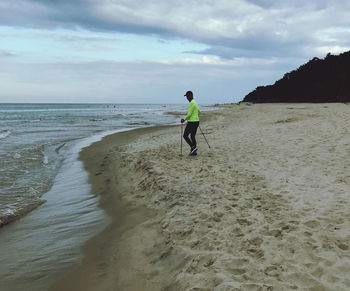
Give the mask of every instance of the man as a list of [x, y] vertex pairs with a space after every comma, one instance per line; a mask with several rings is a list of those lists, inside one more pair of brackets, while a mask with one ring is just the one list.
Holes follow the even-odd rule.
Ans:
[[185, 95], [187, 99], [189, 102], [188, 108], [188, 112], [185, 118], [181, 119], [181, 123], [183, 123], [187, 120], [187, 124], [184, 132], [183, 137], [189, 145], [191, 149], [190, 150], [190, 155], [192, 156], [197, 155], [197, 149], [198, 151], [196, 140], [195, 138], [196, 134], [199, 124], [199, 117], [200, 111], [196, 102], [193, 98], [193, 94], [192, 91], [187, 91]]

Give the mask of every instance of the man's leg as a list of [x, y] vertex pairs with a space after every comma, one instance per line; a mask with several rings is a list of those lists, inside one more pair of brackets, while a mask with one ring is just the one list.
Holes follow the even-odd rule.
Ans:
[[191, 148], [192, 148], [192, 141], [189, 137], [189, 136], [191, 133], [191, 123], [187, 123], [183, 136], [183, 137], [187, 143], [188, 143]]
[[191, 148], [194, 149], [192, 148], [196, 148], [197, 145], [196, 140], [195, 138], [196, 134], [199, 124], [199, 122], [194, 122], [192, 123], [191, 134], [191, 138], [192, 144]]

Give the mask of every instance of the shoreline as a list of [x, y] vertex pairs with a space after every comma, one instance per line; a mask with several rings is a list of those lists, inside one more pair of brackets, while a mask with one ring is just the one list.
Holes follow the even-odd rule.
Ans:
[[320, 290], [345, 290], [349, 288], [350, 235], [349, 206], [350, 179], [346, 173], [350, 166], [348, 155], [350, 151], [350, 114], [342, 104], [255, 104], [251, 106], [227, 105], [223, 110], [205, 113], [211, 120], [201, 126], [212, 148], [208, 148], [201, 134], [197, 132], [198, 156], [180, 158], [180, 137], [179, 126], [135, 130], [129, 134], [108, 136], [101, 141], [83, 150], [81, 156], [88, 171], [93, 194], [100, 194], [100, 206], [114, 217], [111, 226], [83, 246], [84, 260], [82, 266], [70, 275], [55, 284], [53, 290], [239, 290], [303, 289]]
[[[156, 132], [160, 132], [168, 129], [174, 127], [174, 125], [169, 125], [165, 126], [156, 126], [136, 129], [120, 132], [105, 136], [102, 140], [96, 142], [85, 148], [80, 152], [79, 159], [83, 162], [85, 170], [89, 173], [89, 183], [91, 186], [91, 192], [99, 198], [98, 206], [104, 210], [107, 216], [111, 218], [111, 222], [103, 231], [87, 241], [81, 248], [83, 256], [82, 264], [71, 273], [57, 281], [50, 290], [103, 290], [102, 281], [99, 277], [100, 272], [102, 277], [106, 275], [101, 267], [106, 264], [111, 260], [120, 260], [117, 264], [124, 273], [120, 275], [129, 279], [128, 270], [125, 270], [129, 257], [118, 253], [112, 258], [109, 257], [110, 253], [115, 247], [116, 240], [121, 249], [128, 248], [128, 242], [121, 239], [124, 234], [133, 229], [144, 221], [152, 218], [150, 211], [143, 205], [133, 205], [122, 199], [123, 193], [129, 191], [129, 183], [132, 183], [132, 177], [127, 178], [128, 174], [118, 167], [118, 164], [122, 163], [121, 159], [118, 155], [118, 148], [126, 146], [144, 135], [149, 135]], [[144, 288], [147, 278], [142, 278], [144, 274], [131, 274], [138, 279], [130, 287], [137, 290]], [[108, 165], [107, 162], [112, 151], [115, 159], [113, 165]], [[123, 280], [113, 283], [123, 288]], [[150, 230], [150, 233], [154, 232], [155, 230]], [[129, 283], [126, 289], [130, 288]]]

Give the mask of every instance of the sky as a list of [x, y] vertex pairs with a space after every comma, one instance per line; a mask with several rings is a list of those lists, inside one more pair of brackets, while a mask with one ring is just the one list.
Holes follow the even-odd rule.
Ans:
[[0, 0], [0, 102], [66, 102], [121, 103], [182, 103], [186, 101], [184, 95], [187, 90], [192, 90], [196, 101], [205, 104], [240, 102], [244, 96], [259, 86], [272, 84], [288, 72], [295, 69], [314, 57], [324, 58], [328, 53], [337, 54], [350, 50], [350, 1], [342, 0], [327, 1], [323, 0], [187, 0], [169, 1], [142, 0]]

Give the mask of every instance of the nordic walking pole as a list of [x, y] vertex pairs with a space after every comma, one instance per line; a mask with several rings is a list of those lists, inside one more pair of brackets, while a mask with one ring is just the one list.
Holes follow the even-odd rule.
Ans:
[[181, 156], [180, 154], [182, 160], [182, 146], [183, 140], [182, 142], [183, 130], [183, 123], [181, 123]]
[[208, 146], [210, 149], [210, 146], [203, 132], [200, 127], [199, 125], [199, 128]]

